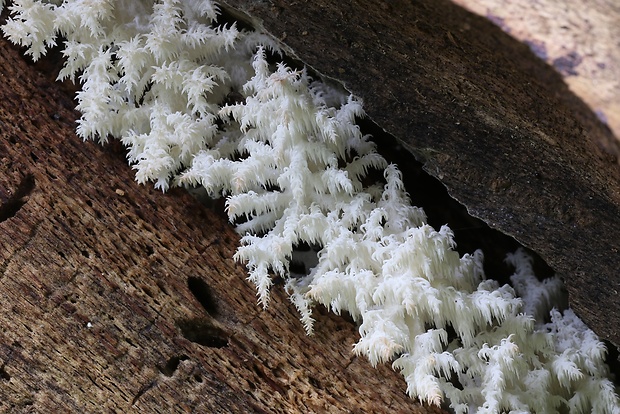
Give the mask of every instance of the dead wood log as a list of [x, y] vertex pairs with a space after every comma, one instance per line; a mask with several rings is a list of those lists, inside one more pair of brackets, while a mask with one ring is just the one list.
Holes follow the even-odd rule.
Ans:
[[83, 143], [74, 133], [76, 115], [72, 98], [34, 70], [4, 39], [0, 43], [0, 297], [4, 298], [0, 313], [0, 411], [50, 413], [248, 413], [441, 412], [421, 406], [404, 394], [404, 379], [385, 365], [373, 370], [365, 359], [353, 356], [351, 346], [357, 339], [356, 327], [350, 321], [318, 310], [316, 335], [307, 337], [294, 309], [280, 288], [274, 288], [269, 309], [258, 308], [254, 288], [245, 279], [246, 269], [231, 260], [239, 238], [224, 218], [205, 208], [184, 192], [176, 189], [166, 194], [136, 184], [119, 145], [100, 146], [90, 142]]
[[618, 142], [587, 106], [568, 89], [557, 72], [536, 57], [529, 48], [509, 36], [487, 20], [471, 13], [446, 0], [395, 1], [369, 0], [314, 1], [278, 0], [267, 2], [247, 0], [229, 0], [227, 12], [236, 18], [244, 19], [285, 42], [288, 52], [326, 78], [342, 82], [347, 89], [364, 100], [367, 113], [378, 125], [396, 137], [425, 167], [426, 171], [443, 182], [452, 196], [465, 205], [470, 213], [540, 254], [564, 279], [569, 292], [571, 305], [583, 320], [602, 337], [620, 345], [620, 274], [620, 175]]

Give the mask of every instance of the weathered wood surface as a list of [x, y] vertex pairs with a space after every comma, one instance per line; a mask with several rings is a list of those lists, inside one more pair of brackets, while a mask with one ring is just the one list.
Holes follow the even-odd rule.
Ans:
[[179, 190], [164, 195], [148, 186], [138, 186], [119, 146], [83, 143], [74, 135], [75, 117], [72, 98], [32, 68], [3, 39], [0, 43], [0, 298], [0, 412], [73, 413], [215, 413], [440, 412], [420, 406], [406, 396], [404, 379], [385, 365], [374, 370], [364, 358], [356, 358], [350, 350], [358, 335], [353, 322], [319, 311], [316, 335], [307, 338], [292, 306], [280, 288], [274, 288], [270, 307], [264, 311], [256, 305], [255, 289], [245, 280], [245, 269], [231, 260], [239, 238], [224, 219]]
[[620, 49], [617, 44], [620, 37], [620, 4], [615, 0], [573, 0], [569, 2], [561, 0], [452, 0], [468, 9], [491, 20], [512, 36], [529, 45], [534, 53], [559, 71], [571, 89], [589, 105], [601, 119], [607, 122], [617, 138], [620, 138]]
[[394, 1], [378, 0], [341, 0], [333, 2], [228, 0], [230, 14], [245, 18], [284, 42], [290, 53], [323, 76], [342, 82], [348, 90], [364, 99], [366, 111], [375, 122], [393, 135], [424, 164], [427, 171], [442, 181], [452, 196], [462, 202], [472, 214], [536, 251], [565, 279], [572, 307], [600, 336], [620, 344], [620, 181], [618, 144], [610, 132], [586, 105], [569, 90], [555, 70], [537, 58], [527, 46], [510, 37], [489, 21], [445, 0]]

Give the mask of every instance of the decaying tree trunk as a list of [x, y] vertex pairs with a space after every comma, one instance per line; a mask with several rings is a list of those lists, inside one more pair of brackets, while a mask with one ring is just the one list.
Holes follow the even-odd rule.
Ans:
[[465, 10], [446, 0], [393, 1], [373, 0], [306, 1], [284, 0], [261, 2], [250, 0], [229, 0], [229, 14], [248, 21], [286, 43], [289, 52], [322, 76], [342, 82], [349, 91], [363, 98], [368, 115], [381, 127], [396, 137], [421, 162], [429, 173], [441, 180], [452, 196], [464, 204], [471, 213], [540, 254], [566, 281], [571, 305], [583, 320], [602, 337], [620, 345], [620, 237], [620, 175], [618, 142], [589, 108], [568, 89], [557, 72], [536, 57], [528, 47], [507, 35], [489, 21]]
[[274, 289], [268, 310], [257, 307], [254, 287], [245, 280], [246, 270], [231, 259], [239, 239], [225, 219], [201, 205], [185, 192], [176, 189], [165, 195], [147, 186], [137, 185], [118, 145], [99, 146], [91, 142], [84, 143], [74, 134], [76, 114], [72, 97], [35, 71], [4, 40], [0, 41], [0, 298], [0, 412], [73, 413], [128, 412], [145, 413], [215, 413], [440, 412], [434, 408], [425, 408], [406, 396], [404, 379], [385, 365], [373, 370], [365, 359], [355, 357], [350, 348], [358, 336], [353, 322], [318, 310], [315, 336], [307, 337], [294, 309], [279, 286]]

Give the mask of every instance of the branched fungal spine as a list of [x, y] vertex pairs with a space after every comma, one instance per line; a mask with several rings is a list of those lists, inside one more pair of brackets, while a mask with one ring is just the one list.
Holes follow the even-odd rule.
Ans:
[[[552, 307], [561, 286], [558, 278], [540, 282], [534, 277], [529, 257], [521, 250], [507, 257], [515, 269], [511, 288], [484, 277], [481, 252], [460, 257], [454, 249], [453, 233], [446, 225], [437, 230], [428, 225], [423, 211], [411, 205], [397, 166], [388, 164], [355, 123], [364, 113], [360, 101], [309, 77], [306, 72], [275, 62], [281, 50], [267, 35], [218, 24], [218, 7], [209, 0], [67, 0], [63, 1], [15, 0], [8, 5], [11, 16], [3, 28], [8, 39], [27, 48], [26, 53], [36, 60], [58, 42], [63, 44], [66, 61], [59, 77], [83, 81], [77, 104], [82, 114], [77, 130], [81, 137], [105, 142], [112, 136], [125, 144], [139, 183], [150, 181], [165, 192], [170, 186], [203, 186], [211, 197], [227, 196], [226, 212], [243, 238], [235, 258], [246, 263], [260, 303], [267, 306], [273, 273], [286, 279], [286, 287], [308, 333], [313, 332], [312, 305], [320, 302], [337, 313], [348, 311], [359, 324], [360, 338], [353, 349], [374, 364], [389, 362], [404, 375], [409, 395], [436, 406], [446, 399], [456, 413], [523, 413], [588, 412], [620, 414], [620, 403], [604, 361], [605, 347], [570, 309], [562, 312]], [[318, 252], [309, 274], [291, 278], [288, 267], [298, 245], [312, 245]], [[368, 171], [383, 171], [383, 181], [368, 183]]]

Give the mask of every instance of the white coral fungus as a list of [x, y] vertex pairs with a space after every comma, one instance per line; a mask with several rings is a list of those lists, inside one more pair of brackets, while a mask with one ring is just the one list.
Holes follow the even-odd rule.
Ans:
[[[390, 361], [405, 376], [408, 394], [436, 406], [446, 398], [455, 412], [620, 413], [620, 404], [604, 363], [605, 347], [572, 311], [551, 310], [560, 280], [541, 283], [534, 277], [528, 257], [521, 250], [507, 258], [516, 268], [512, 287], [483, 278], [480, 252], [461, 257], [455, 252], [452, 232], [446, 225], [437, 231], [427, 224], [423, 210], [411, 206], [397, 166], [389, 165], [355, 123], [363, 114], [361, 102], [282, 64], [273, 64], [266, 51], [277, 56], [279, 47], [265, 35], [218, 23], [218, 8], [210, 0], [67, 0], [60, 2], [17, 0], [10, 5], [11, 17], [3, 28], [8, 39], [27, 47], [26, 53], [37, 59], [62, 38], [66, 61], [59, 78], [80, 78], [78, 134], [85, 139], [116, 137], [124, 143], [139, 182], [153, 181], [164, 192], [169, 186], [203, 186], [212, 197], [227, 196], [227, 213], [243, 236], [236, 258], [247, 263], [250, 280], [257, 286], [259, 301], [266, 306], [273, 273], [287, 280], [286, 286], [308, 332], [313, 330], [312, 305], [320, 302], [337, 313], [348, 311], [360, 324], [360, 338], [353, 349], [374, 364]], [[289, 266], [295, 247], [303, 243], [319, 249], [315, 266], [304, 277], [290, 277]], [[368, 184], [368, 170], [383, 171], [384, 183]], [[541, 322], [550, 313], [550, 323]]]

